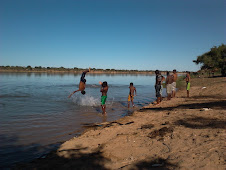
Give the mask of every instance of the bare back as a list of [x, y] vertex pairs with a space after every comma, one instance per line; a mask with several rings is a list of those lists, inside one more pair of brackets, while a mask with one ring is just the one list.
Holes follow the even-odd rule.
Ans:
[[107, 96], [108, 88], [108, 86], [104, 87], [102, 87], [100, 91], [101, 93], [102, 91], [102, 96]]
[[173, 73], [173, 82], [176, 82], [177, 78], [177, 73]]
[[187, 74], [185, 79], [187, 83], [190, 82], [190, 76], [191, 75]]
[[81, 81], [80, 80], [79, 87], [80, 92], [81, 91], [85, 90], [85, 83]]
[[168, 75], [166, 79], [166, 84], [170, 84], [173, 83], [173, 76], [172, 75]]
[[132, 96], [134, 96], [134, 92], [136, 92], [136, 88], [133, 86], [128, 87], [130, 88], [130, 90], [129, 94]]

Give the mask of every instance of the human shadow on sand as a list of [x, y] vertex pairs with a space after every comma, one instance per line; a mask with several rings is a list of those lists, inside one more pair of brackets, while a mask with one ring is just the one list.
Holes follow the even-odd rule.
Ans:
[[[156, 159], [152, 159], [148, 161], [141, 161], [137, 163], [134, 165], [132, 165], [128, 167], [124, 166], [126, 170], [127, 169], [132, 170], [138, 170], [136, 169], [143, 170], [153, 170], [151, 169], [156, 170], [156, 169], [163, 170], [174, 169], [178, 167], [176, 164], [170, 163], [168, 159], [158, 158], [154, 158]], [[120, 168], [123, 169], [123, 168], [124, 167]]]
[[188, 128], [196, 129], [200, 129], [213, 128], [213, 129], [218, 128], [225, 129], [226, 127], [226, 121], [224, 120], [215, 119], [200, 117], [193, 117], [191, 118], [187, 118], [178, 120], [173, 124], [177, 125], [181, 125], [184, 126]]
[[[87, 148], [71, 149], [66, 150], [54, 151], [50, 153], [44, 158], [40, 158], [26, 164], [19, 164], [13, 169], [68, 169], [85, 170], [83, 169], [90, 170], [96, 169], [101, 170], [106, 170], [105, 166], [104, 165], [108, 159], [104, 158], [101, 151], [101, 147], [100, 146], [97, 150], [91, 153], [87, 153], [85, 152]], [[67, 158], [60, 156], [58, 156], [57, 152], [66, 152]]]

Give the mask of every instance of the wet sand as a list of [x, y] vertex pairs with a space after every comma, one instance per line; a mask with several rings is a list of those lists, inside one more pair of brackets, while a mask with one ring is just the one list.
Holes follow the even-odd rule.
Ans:
[[186, 90], [181, 90], [177, 93], [176, 97], [169, 101], [164, 100], [160, 105], [154, 106], [151, 104], [137, 111], [135, 111], [133, 115], [125, 117], [113, 122], [106, 122], [92, 126], [84, 132], [81, 136], [72, 138], [61, 145], [57, 151], [54, 151], [43, 157], [26, 164], [17, 165], [14, 169], [129, 169], [133, 170], [140, 169], [150, 169], [154, 168], [161, 169], [225, 169], [225, 154], [226, 146], [225, 142], [226, 112], [226, 78], [218, 77], [220, 78], [198, 78], [192, 79], [191, 83], [190, 98], [186, 98]]

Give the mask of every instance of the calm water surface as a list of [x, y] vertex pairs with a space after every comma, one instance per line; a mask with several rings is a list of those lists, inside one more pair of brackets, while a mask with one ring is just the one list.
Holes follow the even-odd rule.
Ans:
[[[129, 83], [132, 82], [137, 89], [137, 95], [135, 99], [136, 110], [137, 109], [151, 102], [155, 99], [154, 90], [154, 76], [146, 75], [94, 75], [87, 73], [86, 77], [87, 81], [86, 90], [86, 95], [83, 96], [80, 92], [76, 93], [69, 99], [67, 97], [72, 91], [77, 90], [80, 78], [80, 74], [60, 74], [38, 73], [0, 73], [0, 162], [0, 167], [7, 167], [15, 163], [29, 161], [42, 155], [57, 147], [61, 143], [79, 134], [84, 130], [86, 125], [99, 122], [112, 121], [132, 113], [133, 109], [127, 110], [127, 99], [129, 91]], [[109, 85], [107, 103], [107, 117], [101, 116], [100, 95], [101, 97], [99, 81], [107, 81]]]

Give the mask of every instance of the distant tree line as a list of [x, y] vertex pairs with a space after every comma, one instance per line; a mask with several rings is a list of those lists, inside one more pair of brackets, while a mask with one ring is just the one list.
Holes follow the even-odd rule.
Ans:
[[226, 45], [224, 44], [221, 45], [217, 47], [215, 45], [214, 47], [210, 49], [211, 50], [197, 57], [197, 60], [193, 60], [193, 62], [197, 64], [201, 64], [201, 70], [212, 72], [221, 72], [222, 76], [226, 76]]
[[[55, 71], [72, 72], [80, 72], [86, 70], [86, 69], [76, 67], [72, 68], [56, 67], [44, 67], [38, 66], [32, 67], [29, 65], [25, 67], [23, 66], [0, 66], [0, 72], [1, 70], [10, 71], [15, 71], [28, 72], [32, 71], [41, 72]], [[92, 68], [90, 69], [94, 72], [126, 72], [130, 73], [143, 72], [153, 72], [155, 71], [149, 70], [136, 70], [112, 69], [104, 69]], [[165, 72], [164, 70], [163, 72]]]

